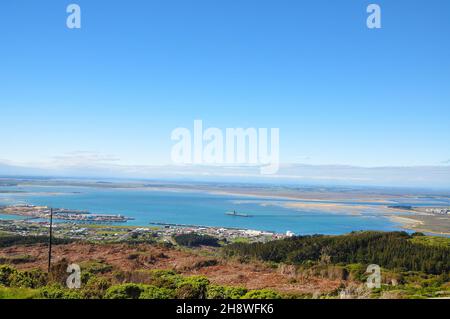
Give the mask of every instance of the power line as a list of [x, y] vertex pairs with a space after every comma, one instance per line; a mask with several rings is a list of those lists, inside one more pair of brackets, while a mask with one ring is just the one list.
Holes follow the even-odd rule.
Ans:
[[49, 236], [49, 243], [48, 260], [48, 273], [50, 274], [51, 265], [52, 251], [52, 232], [53, 214], [53, 210], [51, 207], [50, 212], [50, 219]]

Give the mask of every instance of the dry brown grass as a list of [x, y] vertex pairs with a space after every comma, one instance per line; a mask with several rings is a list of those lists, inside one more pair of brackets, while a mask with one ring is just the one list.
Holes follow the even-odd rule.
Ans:
[[[318, 292], [325, 293], [330, 292], [339, 287], [342, 282], [340, 279], [329, 279], [311, 274], [297, 273], [295, 267], [285, 265], [278, 268], [273, 268], [259, 262], [241, 263], [235, 260], [228, 260], [202, 256], [196, 252], [186, 251], [170, 248], [166, 248], [145, 244], [136, 245], [118, 244], [110, 244], [70, 243], [70, 244], [54, 246], [53, 255], [54, 263], [65, 258], [68, 262], [81, 264], [90, 261], [101, 261], [122, 272], [129, 272], [139, 270], [164, 269], [174, 270], [184, 275], [204, 275], [214, 284], [245, 287], [249, 289], [256, 289], [269, 288], [280, 292], [291, 293], [311, 293]], [[30, 256], [29, 262], [19, 263], [16, 268], [23, 269], [39, 268], [46, 270], [48, 249], [46, 245], [39, 244], [30, 246], [17, 246], [0, 249], [0, 257], [7, 258], [11, 256], [24, 255]]]

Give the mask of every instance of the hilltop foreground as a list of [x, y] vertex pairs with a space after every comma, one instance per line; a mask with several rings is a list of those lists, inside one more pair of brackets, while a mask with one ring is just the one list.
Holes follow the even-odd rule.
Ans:
[[[51, 274], [46, 273], [48, 248], [45, 237], [23, 237], [5, 234], [0, 237], [0, 281], [0, 298], [79, 298], [83, 299], [100, 298], [118, 299], [201, 298], [377, 298], [425, 298], [450, 296], [450, 239], [424, 236], [420, 234], [409, 235], [402, 232], [387, 233], [375, 232], [362, 232], [339, 236], [310, 236], [289, 238], [262, 243], [218, 243], [211, 238], [192, 234], [174, 238], [173, 244], [159, 242], [146, 239], [117, 243], [105, 243], [56, 239], [54, 248]], [[74, 263], [81, 266], [81, 289], [72, 289], [65, 288], [67, 266]], [[368, 276], [366, 269], [369, 264], [381, 265], [381, 287], [377, 289], [368, 289], [365, 284]]]

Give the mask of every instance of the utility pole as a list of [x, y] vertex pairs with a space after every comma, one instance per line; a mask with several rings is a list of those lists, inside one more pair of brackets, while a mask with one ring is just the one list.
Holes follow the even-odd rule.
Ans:
[[53, 210], [51, 207], [50, 212], [50, 219], [49, 236], [49, 243], [48, 260], [48, 272], [50, 275], [51, 266], [52, 248], [52, 230], [53, 214]]

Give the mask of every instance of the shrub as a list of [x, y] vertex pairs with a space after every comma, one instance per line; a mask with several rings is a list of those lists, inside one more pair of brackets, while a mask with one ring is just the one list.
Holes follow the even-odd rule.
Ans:
[[183, 277], [175, 272], [171, 270], [154, 270], [150, 271], [150, 283], [155, 286], [162, 288], [172, 289], [176, 289], [181, 282], [183, 281]]
[[213, 285], [209, 287], [207, 294], [207, 298], [210, 299], [225, 299], [225, 287], [216, 285]]
[[145, 286], [141, 284], [138, 284], [129, 283], [125, 284], [117, 285], [111, 287], [107, 289], [105, 296], [105, 299], [139, 299], [141, 294], [144, 290]]
[[89, 280], [86, 284], [83, 290], [83, 297], [86, 299], [103, 299], [105, 294], [107, 290], [111, 285], [111, 281], [106, 278], [98, 277], [93, 277], [89, 279]]
[[228, 287], [215, 285], [211, 285], [208, 289], [207, 294], [207, 298], [210, 299], [239, 299], [247, 293], [249, 291], [245, 288], [239, 287]]
[[20, 272], [22, 271], [17, 271], [10, 275], [10, 286], [14, 287], [23, 288], [38, 288], [47, 285], [47, 274], [41, 270], [37, 269], [36, 270], [26, 271]]
[[209, 280], [207, 278], [200, 276], [194, 276], [186, 278], [180, 283], [176, 289], [176, 294], [177, 298], [182, 299], [205, 299], [207, 296], [207, 292], [209, 284]]
[[174, 291], [169, 289], [156, 287], [156, 286], [149, 285], [144, 287], [144, 289], [140, 295], [139, 299], [173, 299], [175, 296]]
[[225, 287], [225, 298], [228, 299], [239, 299], [245, 295], [248, 291], [246, 288], [240, 287]]
[[273, 291], [267, 289], [264, 289], [260, 290], [254, 290], [250, 291], [243, 296], [242, 299], [281, 299], [281, 296], [277, 293]]
[[18, 273], [16, 272], [18, 271], [14, 268], [10, 266], [6, 265], [2, 265], [1, 267], [0, 265], [0, 285], [2, 285], [8, 287], [10, 286], [10, 279], [11, 275]]
[[68, 275], [67, 270], [69, 263], [65, 258], [62, 259], [52, 264], [50, 270], [49, 277], [49, 281], [56, 284], [65, 285], [67, 278]]
[[54, 284], [53, 285], [47, 286], [44, 287], [40, 289], [40, 295], [42, 298], [49, 299], [63, 299], [65, 293], [63, 289], [60, 285]]
[[82, 299], [82, 293], [78, 290], [65, 288], [59, 284], [53, 284], [51, 285], [42, 287], [40, 290], [40, 297], [46, 299]]

